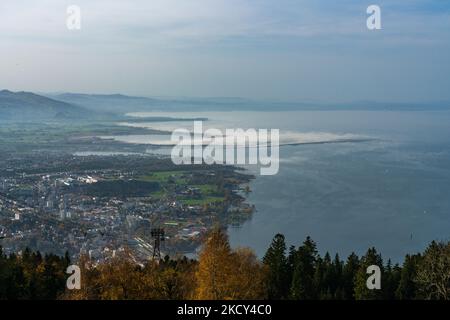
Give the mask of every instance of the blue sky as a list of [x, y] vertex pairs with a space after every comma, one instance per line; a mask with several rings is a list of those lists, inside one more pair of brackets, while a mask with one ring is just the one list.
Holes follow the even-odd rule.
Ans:
[[[119, 93], [150, 96], [236, 96], [259, 99], [337, 102], [364, 100], [416, 102], [450, 100], [450, 2], [446, 0], [344, 0], [336, 1], [314, 0], [127, 0], [17, 0], [0, 2], [0, 88], [45, 92], [66, 91], [78, 92]], [[366, 28], [366, 8], [372, 4], [380, 5], [382, 14], [382, 30], [371, 31]], [[81, 8], [82, 28], [78, 31], [69, 31], [66, 27], [66, 9], [68, 5], [77, 5]]]

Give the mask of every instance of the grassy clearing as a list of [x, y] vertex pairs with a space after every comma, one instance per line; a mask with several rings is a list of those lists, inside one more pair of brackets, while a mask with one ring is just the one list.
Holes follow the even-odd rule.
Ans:
[[[158, 171], [147, 175], [141, 176], [139, 180], [150, 182], [158, 182], [162, 188], [161, 190], [152, 194], [152, 197], [161, 199], [171, 193], [173, 190], [174, 185], [179, 186], [188, 186], [188, 178], [186, 176], [190, 173], [185, 171]], [[202, 205], [224, 201], [224, 197], [220, 195], [216, 185], [212, 184], [196, 184], [194, 185], [189, 185], [190, 187], [199, 189], [201, 193], [201, 197], [177, 196], [177, 199], [185, 205]]]
[[217, 186], [210, 184], [207, 184], [203, 185], [192, 185], [192, 187], [197, 188], [201, 190], [202, 195], [210, 195], [217, 194], [218, 190], [217, 191]]
[[156, 172], [140, 177], [140, 180], [147, 181], [158, 182], [162, 184], [166, 184], [170, 183], [171, 178], [177, 184], [185, 184], [188, 182], [182, 177], [187, 173], [184, 171], [158, 171], [160, 172]]

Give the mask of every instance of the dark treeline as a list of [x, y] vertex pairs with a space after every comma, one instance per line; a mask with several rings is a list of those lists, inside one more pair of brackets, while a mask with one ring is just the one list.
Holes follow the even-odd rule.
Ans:
[[[370, 248], [363, 257], [359, 257], [353, 253], [343, 261], [337, 254], [333, 257], [327, 252], [323, 257], [318, 254], [315, 242], [308, 237], [301, 246], [287, 249], [284, 236], [278, 233], [274, 239], [263, 260], [264, 264], [268, 267], [267, 283], [268, 299], [318, 299], [322, 300], [333, 299], [343, 300], [364, 299], [406, 300], [417, 299], [450, 299], [450, 244], [432, 242], [423, 254], [406, 255], [403, 265], [392, 264], [390, 260], [385, 262], [375, 248]], [[366, 283], [368, 278], [367, 266], [376, 265], [381, 268], [381, 290], [368, 290]]]
[[12, 254], [8, 256], [4, 255], [0, 245], [0, 299], [4, 300], [7, 299], [42, 299], [51, 300], [56, 299], [64, 292], [67, 278], [65, 271], [70, 262], [67, 254], [63, 257], [51, 254], [42, 256], [40, 252], [32, 252], [28, 249], [24, 250], [20, 255]]
[[[142, 267], [135, 264], [130, 257], [130, 253], [126, 251], [109, 261], [98, 264], [84, 256], [77, 262], [81, 271], [81, 290], [66, 290], [67, 275], [65, 271], [70, 262], [68, 256], [43, 255], [26, 250], [19, 255], [4, 255], [0, 249], [0, 299], [205, 299], [236, 299], [353, 300], [380, 299], [385, 300], [450, 299], [450, 243], [432, 242], [422, 254], [406, 255], [402, 265], [392, 264], [389, 260], [385, 262], [375, 248], [370, 248], [362, 258], [353, 253], [345, 259], [325, 253], [322, 257], [317, 250], [316, 244], [309, 236], [301, 246], [287, 248], [284, 236], [278, 233], [275, 237], [261, 262], [251, 249], [244, 248], [232, 249], [225, 233], [219, 229], [214, 229], [205, 240], [197, 260], [165, 258], [159, 262], [149, 261]], [[376, 265], [381, 269], [381, 289], [369, 290], [366, 285], [368, 277], [367, 266]]]

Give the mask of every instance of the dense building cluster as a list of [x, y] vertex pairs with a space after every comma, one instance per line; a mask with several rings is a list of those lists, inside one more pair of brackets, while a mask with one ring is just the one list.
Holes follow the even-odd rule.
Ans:
[[84, 254], [98, 262], [110, 259], [125, 249], [131, 249], [136, 262], [142, 264], [152, 256], [153, 246], [150, 230], [153, 226], [163, 227], [166, 231], [163, 252], [172, 256], [195, 251], [205, 233], [215, 224], [224, 225], [244, 219], [252, 212], [252, 207], [243, 202], [243, 197], [239, 195], [244, 189], [240, 184], [248, 182], [249, 177], [226, 167], [172, 167], [170, 161], [140, 156], [92, 156], [80, 157], [55, 153], [49, 158], [46, 154], [38, 153], [34, 155], [25, 155], [20, 159], [5, 158], [0, 173], [0, 236], [5, 253], [18, 252], [27, 247], [44, 252], [50, 252], [61, 255], [68, 251], [73, 260]]

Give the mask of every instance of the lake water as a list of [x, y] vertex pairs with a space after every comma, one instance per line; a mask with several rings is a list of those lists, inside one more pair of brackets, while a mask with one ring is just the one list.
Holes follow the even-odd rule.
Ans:
[[[423, 250], [431, 240], [448, 240], [450, 236], [450, 112], [384, 112], [354, 111], [297, 111], [293, 112], [232, 112], [148, 113], [144, 116], [205, 117], [211, 119], [204, 126], [222, 128], [255, 128], [280, 129], [281, 136], [290, 141], [307, 142], [311, 140], [331, 142], [347, 136], [374, 139], [370, 141], [282, 146], [280, 150], [280, 169], [278, 174], [273, 176], [258, 176], [251, 184], [250, 202], [256, 205], [257, 211], [251, 219], [238, 228], [229, 227], [230, 240], [233, 246], [250, 246], [262, 257], [276, 232], [285, 234], [288, 244], [300, 245], [308, 234], [316, 241], [321, 252], [329, 251], [346, 257], [352, 250], [361, 255], [372, 245], [379, 249], [384, 257], [400, 261], [406, 253], [412, 253]], [[190, 122], [165, 122], [161, 123], [138, 123], [134, 124], [162, 130], [171, 130], [175, 128], [190, 128]], [[127, 137], [127, 142], [138, 142], [136, 137]], [[248, 169], [258, 174], [257, 167]], [[149, 137], [140, 137], [140, 143]]]

